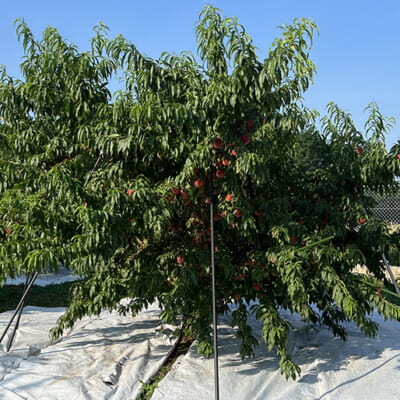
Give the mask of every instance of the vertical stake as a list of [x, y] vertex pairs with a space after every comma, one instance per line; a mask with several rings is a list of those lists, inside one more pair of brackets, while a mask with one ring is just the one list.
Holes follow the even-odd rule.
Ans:
[[214, 361], [214, 376], [215, 396], [215, 400], [219, 400], [219, 386], [218, 363], [218, 352], [217, 329], [217, 320], [216, 297], [216, 285], [215, 262], [215, 255], [214, 232], [214, 204], [213, 171], [213, 165], [211, 161], [210, 174], [210, 216], [211, 238], [211, 258], [212, 280], [212, 297], [213, 317], [213, 321]]

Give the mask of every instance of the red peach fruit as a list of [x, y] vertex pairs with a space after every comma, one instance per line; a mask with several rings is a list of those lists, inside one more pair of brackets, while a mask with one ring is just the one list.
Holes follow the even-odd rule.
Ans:
[[199, 188], [203, 186], [204, 184], [204, 180], [202, 179], [198, 179], [196, 180], [195, 180], [194, 184], [196, 188]]
[[254, 283], [254, 286], [253, 286], [255, 290], [256, 291], [260, 291], [261, 289], [261, 285], [258, 283]]
[[224, 178], [226, 174], [226, 171], [221, 169], [219, 170], [217, 170], [216, 175], [219, 178]]
[[250, 137], [246, 134], [244, 134], [240, 136], [240, 139], [244, 145], [248, 145], [250, 142]]
[[216, 138], [214, 142], [213, 147], [216, 149], [220, 149], [222, 146], [222, 140], [220, 138]]
[[173, 194], [176, 195], [178, 195], [180, 193], [180, 189], [178, 188], [174, 188], [174, 187], [171, 189]]

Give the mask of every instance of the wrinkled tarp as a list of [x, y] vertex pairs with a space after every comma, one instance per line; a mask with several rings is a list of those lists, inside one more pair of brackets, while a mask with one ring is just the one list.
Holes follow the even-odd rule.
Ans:
[[[279, 371], [279, 359], [274, 351], [268, 352], [267, 347], [261, 339], [261, 324], [254, 319], [249, 322], [257, 334], [261, 344], [256, 350], [254, 358], [242, 361], [239, 353], [239, 343], [232, 328], [229, 316], [219, 317], [219, 354], [220, 400], [227, 400], [351, 400], [376, 399], [389, 400], [400, 399], [400, 323], [392, 321], [384, 321], [377, 314], [373, 318], [381, 327], [377, 338], [367, 338], [352, 324], [347, 324], [348, 337], [346, 342], [334, 337], [326, 327], [304, 323], [297, 315], [283, 313], [294, 327], [289, 336], [290, 351], [292, 358], [302, 369], [301, 376], [296, 381], [286, 380]], [[152, 400], [175, 400], [184, 399], [209, 400], [214, 398], [214, 361], [196, 354], [195, 343], [188, 353], [177, 360], [174, 367], [161, 382], [153, 395]]]
[[[0, 350], [0, 399], [10, 400], [55, 399], [88, 400], [113, 399], [135, 399], [140, 391], [141, 381], [148, 381], [157, 371], [172, 350], [175, 339], [171, 335], [173, 327], [165, 326], [160, 333], [159, 309], [154, 305], [132, 318], [106, 313], [97, 318], [86, 318], [78, 322], [73, 330], [55, 344], [49, 344], [48, 331], [65, 309], [48, 309], [29, 307], [25, 309], [15, 343], [10, 353], [4, 353], [4, 345]], [[400, 365], [400, 326], [398, 322], [384, 321], [377, 314], [372, 317], [381, 327], [377, 338], [367, 338], [351, 323], [347, 324], [348, 338], [346, 342], [334, 337], [326, 327], [304, 323], [298, 316], [283, 312], [283, 316], [294, 326], [289, 335], [289, 349], [293, 359], [302, 369], [301, 376], [295, 381], [285, 379], [279, 372], [279, 359], [274, 351], [269, 352], [261, 339], [261, 324], [251, 317], [249, 323], [261, 341], [254, 358], [241, 360], [239, 353], [239, 343], [232, 328], [229, 315], [219, 317], [219, 348], [220, 400], [295, 400], [380, 399], [384, 400], [399, 399]], [[177, 399], [209, 400], [214, 398], [213, 360], [197, 355], [194, 344], [187, 354], [179, 358], [172, 369], [160, 383], [153, 396], [152, 400]], [[8, 322], [11, 312], [0, 314], [0, 330]]]
[[[168, 325], [160, 326], [159, 308], [153, 305], [133, 318], [120, 316], [115, 313], [103, 312], [99, 317], [85, 318], [76, 323], [75, 327], [57, 343], [51, 345], [48, 333], [64, 310], [63, 308], [51, 308], [25, 307], [13, 347], [9, 353], [5, 353], [5, 344], [0, 345], [0, 400], [38, 399], [65, 400], [135, 399], [140, 391], [142, 381], [147, 381], [157, 372], [172, 350], [177, 338], [172, 334], [174, 327]], [[11, 317], [11, 312], [0, 313], [0, 331], [1, 333]]]

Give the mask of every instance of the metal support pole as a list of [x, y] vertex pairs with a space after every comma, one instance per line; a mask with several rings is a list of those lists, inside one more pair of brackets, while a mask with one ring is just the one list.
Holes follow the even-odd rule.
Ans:
[[[31, 277], [30, 281], [26, 287], [20, 300], [12, 316], [1, 337], [0, 338], [0, 343], [1, 343], [17, 314], [19, 313], [19, 316], [11, 338], [11, 342], [13, 340], [15, 333], [16, 329], [17, 329], [19, 324], [20, 316], [22, 312], [25, 299], [38, 275], [38, 272], [35, 272], [33, 276]], [[11, 344], [9, 343], [7, 347], [7, 351], [9, 351]], [[28, 277], [27, 280], [29, 279]]]
[[211, 258], [212, 280], [212, 296], [213, 318], [213, 328], [214, 350], [214, 376], [215, 396], [215, 400], [219, 400], [219, 385], [218, 362], [218, 352], [217, 329], [217, 319], [216, 296], [216, 284], [215, 261], [215, 255], [214, 232], [214, 204], [213, 171], [213, 166], [211, 162], [210, 173], [210, 216], [211, 238]]
[[[389, 263], [384, 252], [382, 252], [382, 257], [384, 264], [390, 276], [394, 286], [397, 294], [400, 295], [400, 291], [395, 278], [392, 271]], [[379, 249], [382, 251], [381, 248]]]
[[[13, 343], [16, 332], [18, 330], [22, 313], [23, 311], [25, 301], [23, 301], [19, 309], [17, 320], [16, 322], [10, 338], [9, 339], [6, 349], [6, 352], [10, 352], [9, 351]], [[27, 289], [27, 288], [33, 276], [29, 275], [28, 275], [25, 282], [24, 286], [23, 297]]]

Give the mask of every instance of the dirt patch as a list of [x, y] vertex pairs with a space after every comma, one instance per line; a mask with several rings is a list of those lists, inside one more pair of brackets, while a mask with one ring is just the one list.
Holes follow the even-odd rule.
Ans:
[[177, 358], [181, 355], [186, 354], [189, 349], [191, 345], [195, 339], [194, 337], [181, 337], [177, 345], [174, 350], [168, 358], [163, 366], [167, 366], [169, 368], [174, 364]]

